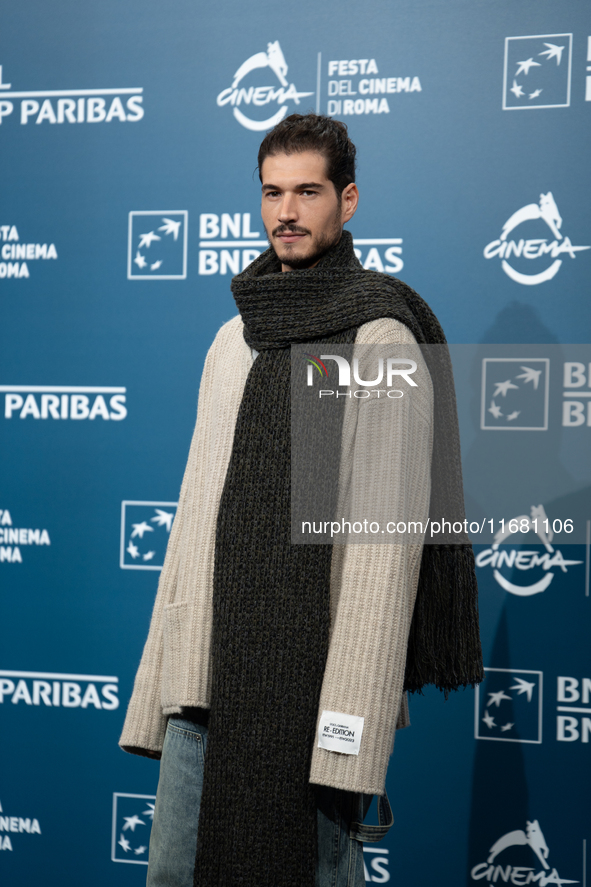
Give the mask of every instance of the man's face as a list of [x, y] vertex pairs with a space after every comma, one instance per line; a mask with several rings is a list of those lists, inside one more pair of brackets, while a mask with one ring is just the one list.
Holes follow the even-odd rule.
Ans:
[[283, 271], [313, 267], [328, 250], [340, 240], [344, 223], [351, 218], [357, 208], [358, 194], [356, 186], [352, 183], [345, 188], [339, 201], [333, 184], [326, 176], [326, 161], [323, 155], [312, 151], [299, 153], [270, 155], [264, 160], [261, 171], [262, 181], [262, 218], [268, 238], [282, 264]]

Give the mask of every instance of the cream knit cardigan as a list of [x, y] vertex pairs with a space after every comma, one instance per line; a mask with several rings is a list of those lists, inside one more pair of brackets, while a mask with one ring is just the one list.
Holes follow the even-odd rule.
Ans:
[[[183, 707], [210, 707], [211, 679], [210, 645], [216, 517], [232, 447], [236, 419], [253, 354], [244, 340], [242, 319], [238, 315], [221, 328], [206, 358], [199, 394], [197, 421], [147, 639], [119, 744], [128, 752], [160, 758], [168, 715], [179, 714]], [[331, 577], [331, 635], [318, 713], [324, 710], [362, 716], [365, 723], [358, 757], [313, 747], [310, 782], [358, 792], [383, 795], [389, 757], [393, 748], [395, 729], [409, 724], [406, 698], [403, 688], [407, 643], [419, 575], [422, 545], [354, 544], [333, 546]], [[378, 423], [383, 436], [385, 420], [392, 451], [386, 468], [394, 472], [406, 510], [416, 520], [426, 521], [429, 509], [433, 398], [431, 379], [422, 361], [413, 377], [419, 384], [412, 397], [379, 403], [397, 409], [376, 409], [376, 401], [353, 401], [345, 412], [340, 483], [350, 470], [355, 454], [364, 459]], [[408, 328], [394, 319], [382, 319], [361, 325], [355, 342], [359, 344], [417, 344]]]

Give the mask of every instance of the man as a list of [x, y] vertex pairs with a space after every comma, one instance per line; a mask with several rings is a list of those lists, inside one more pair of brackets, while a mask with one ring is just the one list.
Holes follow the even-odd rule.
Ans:
[[[472, 552], [465, 544], [422, 551], [420, 545], [293, 545], [290, 533], [290, 345], [309, 342], [325, 351], [332, 345], [445, 343], [442, 331], [426, 304], [400, 281], [361, 268], [345, 225], [356, 211], [359, 195], [355, 180], [355, 150], [343, 123], [312, 114], [289, 116], [265, 137], [259, 152], [263, 221], [271, 247], [231, 283], [240, 314], [221, 328], [207, 356], [201, 383], [197, 423], [151, 624], [120, 744], [125, 750], [162, 759], [151, 844], [148, 884], [213, 887], [360, 887], [364, 882], [361, 840], [372, 839], [371, 826], [361, 825], [372, 794], [382, 795], [396, 725], [408, 723], [403, 687], [414, 691], [431, 682], [447, 691], [482, 679]], [[438, 409], [454, 413], [450, 371], [430, 373], [422, 362], [417, 397], [403, 399], [398, 410], [358, 410], [352, 445], [375, 420], [390, 422], [396, 446], [392, 464], [402, 499], [415, 518], [426, 521], [429, 513], [431, 446], [442, 455], [445, 478], [459, 470], [447, 454], [457, 452], [455, 438], [446, 439], [438, 421]], [[362, 731], [356, 754], [324, 748], [316, 730], [330, 714]], [[340, 476], [351, 461], [344, 443]]]

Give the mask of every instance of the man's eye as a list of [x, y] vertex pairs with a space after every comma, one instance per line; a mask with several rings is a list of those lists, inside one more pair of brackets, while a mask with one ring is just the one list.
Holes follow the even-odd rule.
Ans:
[[279, 192], [277, 191], [267, 191], [266, 194], [267, 197], [277, 197], [279, 194]]
[[307, 196], [312, 196], [317, 194], [317, 192], [313, 190], [304, 190], [306, 191], [302, 191], [301, 194]]

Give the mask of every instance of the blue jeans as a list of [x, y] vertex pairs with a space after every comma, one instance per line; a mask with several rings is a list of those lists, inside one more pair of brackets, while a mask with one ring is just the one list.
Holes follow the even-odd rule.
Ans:
[[[168, 723], [163, 749], [149, 852], [147, 887], [192, 887], [200, 803], [203, 781], [204, 757], [208, 729], [178, 717], [171, 717]], [[378, 827], [366, 826], [362, 824], [371, 802], [371, 795], [356, 794], [316, 785], [318, 816], [318, 854], [316, 878], [316, 887], [365, 887], [362, 839], [371, 840], [370, 831]]]

